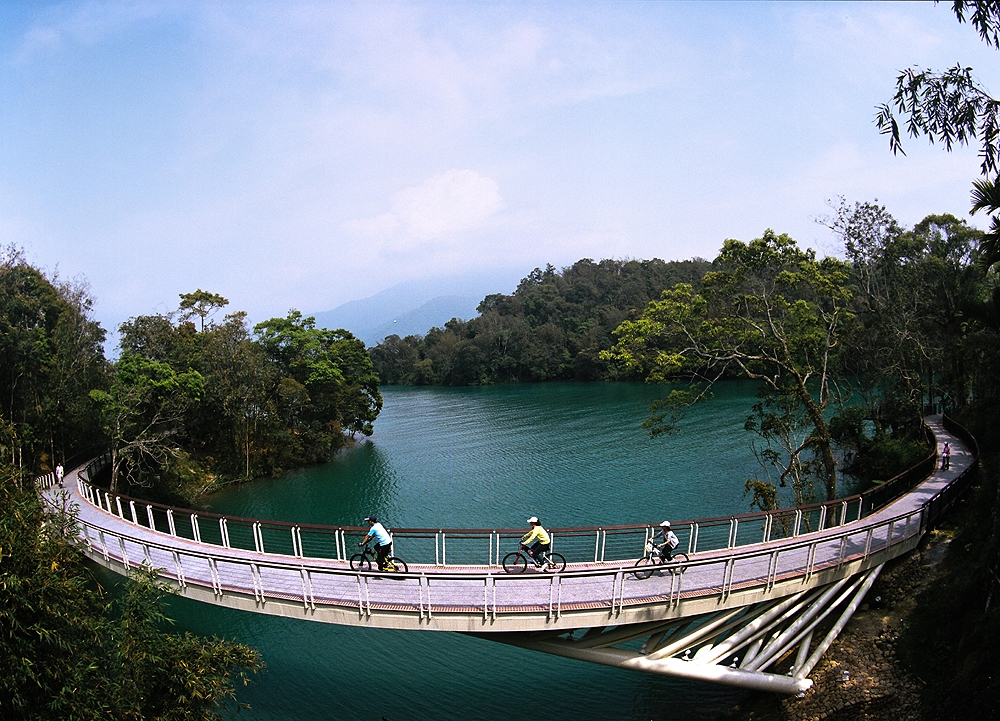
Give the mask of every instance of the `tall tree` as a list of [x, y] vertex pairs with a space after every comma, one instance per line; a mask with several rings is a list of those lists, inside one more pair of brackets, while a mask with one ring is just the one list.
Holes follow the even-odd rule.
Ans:
[[837, 496], [837, 473], [830, 432], [824, 414], [834, 396], [834, 375], [842, 330], [853, 316], [848, 307], [851, 296], [847, 283], [850, 267], [833, 257], [817, 260], [812, 250], [802, 251], [790, 237], [767, 230], [762, 238], [746, 243], [727, 239], [713, 269], [703, 277], [701, 292], [696, 293], [690, 284], [679, 284], [664, 292], [659, 300], [651, 302], [637, 320], [623, 322], [616, 331], [618, 342], [604, 357], [644, 376], [648, 381], [666, 383], [687, 379], [687, 389], [673, 391], [645, 425], [654, 435], [674, 429], [682, 411], [707, 396], [713, 383], [727, 375], [757, 379], [773, 396], [789, 398], [800, 406], [812, 426], [807, 445], [821, 461], [823, 480], [829, 500]]
[[123, 469], [132, 482], [140, 482], [140, 477], [137, 472], [147, 463], [158, 469], [179, 452], [178, 437], [185, 412], [190, 404], [199, 400], [203, 389], [203, 378], [197, 371], [189, 370], [179, 374], [166, 363], [151, 360], [125, 352], [115, 365], [114, 376], [109, 391], [92, 390], [90, 396], [100, 407], [105, 429], [111, 443], [112, 463], [111, 491], [116, 491]]
[[180, 304], [181, 318], [186, 320], [196, 315], [200, 320], [200, 331], [204, 331], [206, 318], [215, 311], [228, 305], [229, 301], [223, 296], [198, 289], [193, 293], [180, 294]]

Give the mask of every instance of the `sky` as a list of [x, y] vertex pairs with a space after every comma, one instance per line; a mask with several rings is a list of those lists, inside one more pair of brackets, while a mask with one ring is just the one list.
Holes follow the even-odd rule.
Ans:
[[836, 238], [816, 220], [831, 213], [829, 200], [880, 201], [907, 227], [933, 212], [968, 218], [970, 182], [979, 172], [975, 148], [947, 153], [921, 139], [905, 143], [907, 156], [893, 156], [872, 122], [878, 104], [890, 100], [899, 69], [970, 64], [985, 87], [1000, 93], [999, 55], [956, 21], [948, 3], [556, 2], [6, 2], [0, 8], [0, 245], [22, 247], [31, 262], [60, 277], [89, 282], [98, 318], [109, 331], [131, 316], [177, 309], [178, 295], [199, 288], [222, 294], [255, 322], [289, 311], [320, 312], [408, 281], [476, 276], [495, 279], [501, 293], [536, 266], [566, 266], [581, 258], [714, 258], [726, 237], [750, 241], [772, 227], [823, 253], [837, 253]]

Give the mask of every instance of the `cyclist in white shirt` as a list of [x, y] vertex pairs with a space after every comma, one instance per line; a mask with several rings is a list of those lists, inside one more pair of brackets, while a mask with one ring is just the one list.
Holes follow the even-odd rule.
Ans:
[[671, 552], [679, 545], [679, 539], [672, 531], [669, 521], [664, 520], [660, 524], [660, 535], [663, 541], [656, 546], [662, 558], [667, 561], [672, 560]]
[[370, 526], [369, 532], [359, 546], [365, 545], [370, 539], [374, 538], [375, 542], [375, 549], [377, 557], [377, 563], [379, 570], [385, 570], [385, 558], [391, 555], [392, 547], [392, 539], [389, 533], [382, 524], [377, 522], [376, 516], [369, 516], [365, 520]]

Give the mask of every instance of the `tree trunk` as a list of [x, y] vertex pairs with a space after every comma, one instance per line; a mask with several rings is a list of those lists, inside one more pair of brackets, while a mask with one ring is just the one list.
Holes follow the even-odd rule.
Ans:
[[803, 383], [798, 381], [798, 393], [801, 401], [805, 407], [808, 415], [814, 426], [814, 437], [823, 462], [826, 476], [824, 480], [827, 493], [827, 500], [831, 501], [837, 499], [836, 461], [832, 452], [832, 440], [827, 426], [823, 417], [823, 409], [815, 401]]

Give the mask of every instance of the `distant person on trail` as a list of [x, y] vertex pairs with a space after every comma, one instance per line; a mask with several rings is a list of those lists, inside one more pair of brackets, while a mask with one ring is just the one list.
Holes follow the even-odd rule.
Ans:
[[57, 482], [60, 483], [62, 482], [64, 475], [64, 469], [62, 464], [57, 464], [55, 470], [55, 474]]
[[671, 526], [669, 521], [664, 520], [660, 524], [660, 535], [663, 540], [663, 542], [656, 545], [661, 557], [666, 561], [672, 560], [672, 552], [679, 544], [679, 540], [675, 533], [671, 530]]
[[945, 442], [942, 451], [942, 469], [950, 469], [950, 462], [951, 450], [949, 442]]
[[[549, 533], [542, 527], [537, 517], [533, 516], [527, 519], [527, 521], [531, 527], [531, 530], [521, 538], [521, 545], [526, 547], [528, 553], [532, 558], [536, 566], [541, 566], [545, 561], [546, 555], [551, 547], [551, 541]], [[534, 542], [529, 548], [527, 544]]]
[[379, 570], [385, 570], [385, 565], [386, 557], [390, 555], [392, 550], [392, 539], [389, 533], [382, 524], [377, 522], [376, 516], [369, 516], [365, 520], [371, 528], [359, 546], [364, 546], [370, 539], [374, 538], [375, 542], [375, 549], [377, 557], [377, 563]]

